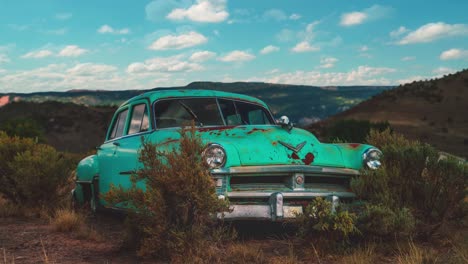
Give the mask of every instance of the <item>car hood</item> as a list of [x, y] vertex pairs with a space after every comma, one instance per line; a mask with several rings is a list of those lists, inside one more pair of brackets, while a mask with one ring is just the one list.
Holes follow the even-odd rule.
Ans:
[[205, 143], [216, 143], [222, 145], [226, 150], [228, 157], [226, 166], [236, 166], [283, 165], [288, 164], [345, 167], [340, 147], [332, 144], [321, 144], [314, 135], [307, 131], [301, 129], [293, 128], [290, 132], [279, 126], [267, 125], [261, 126], [210, 127], [202, 128], [198, 129], [202, 138]]

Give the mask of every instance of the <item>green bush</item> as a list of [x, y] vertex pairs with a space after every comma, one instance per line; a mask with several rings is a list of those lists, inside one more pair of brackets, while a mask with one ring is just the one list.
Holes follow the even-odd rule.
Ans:
[[0, 131], [0, 194], [11, 203], [28, 208], [40, 207], [45, 208], [54, 208], [68, 192], [67, 185], [71, 171], [75, 164], [74, 160], [65, 155], [58, 152], [52, 147], [45, 145], [36, 143], [31, 139], [15, 137], [9, 137], [4, 133]]
[[357, 222], [358, 229], [365, 235], [384, 236], [382, 237], [399, 234], [404, 235], [410, 235], [414, 230], [415, 224], [415, 220], [409, 209], [405, 208], [393, 210], [383, 205], [377, 205], [367, 204], [365, 208], [359, 215]]
[[466, 193], [466, 181], [468, 177], [467, 163], [451, 157], [442, 158], [437, 150], [430, 146], [416, 141], [407, 140], [402, 136], [387, 130], [382, 132], [372, 131], [367, 139], [368, 143], [381, 149], [384, 154], [382, 168], [374, 171], [363, 170], [361, 176], [353, 179], [350, 186], [360, 199], [368, 202], [371, 206], [367, 208], [366, 215], [360, 220], [373, 221], [377, 224], [369, 223], [367, 224], [376, 228], [380, 225], [382, 229], [381, 233], [389, 233], [397, 220], [410, 223], [412, 214], [419, 220], [416, 228], [423, 233], [430, 234], [452, 217], [460, 213]]
[[[181, 130], [180, 147], [171, 151], [161, 152], [155, 144], [144, 142], [139, 159], [143, 166], [131, 178], [133, 186], [129, 189], [113, 186], [104, 198], [108, 203], [125, 205], [132, 208], [130, 216], [134, 231], [138, 234], [139, 255], [156, 256], [173, 260], [182, 260], [194, 262], [204, 254], [204, 249], [214, 234], [214, 227], [216, 214], [227, 209], [226, 203], [218, 199], [215, 190], [214, 183], [207, 166], [202, 160], [201, 154], [204, 148], [201, 141], [194, 128], [187, 130]], [[136, 186], [139, 181], [144, 181], [146, 185], [146, 192]]]
[[27, 118], [15, 118], [17, 119], [6, 120], [1, 122], [0, 129], [1, 130], [11, 137], [16, 136], [24, 138], [31, 138], [35, 139], [40, 142], [44, 141], [44, 130], [35, 120]]
[[369, 121], [365, 120], [355, 120], [352, 119], [348, 120], [341, 120], [337, 121], [325, 129], [325, 135], [328, 141], [337, 142], [363, 142], [372, 129], [380, 131], [390, 128], [390, 124], [387, 122], [381, 122], [373, 123]]
[[349, 235], [357, 232], [355, 224], [356, 218], [355, 214], [342, 210], [338, 207], [334, 213], [332, 210], [332, 206], [331, 202], [326, 200], [321, 197], [318, 197], [313, 200], [304, 210], [303, 214], [298, 215], [296, 220], [294, 220], [295, 224], [299, 227], [298, 231], [300, 236], [307, 236], [313, 233], [321, 233], [326, 234], [329, 238], [333, 238], [337, 240], [347, 239]]

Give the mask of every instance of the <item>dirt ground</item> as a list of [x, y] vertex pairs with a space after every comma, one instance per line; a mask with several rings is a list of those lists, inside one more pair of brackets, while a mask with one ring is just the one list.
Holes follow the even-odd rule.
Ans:
[[[81, 237], [74, 233], [63, 233], [54, 230], [47, 220], [38, 218], [22, 218], [18, 217], [0, 218], [0, 264], [21, 263], [166, 263], [155, 259], [141, 259], [136, 256], [135, 250], [124, 246], [124, 224], [123, 217], [110, 214], [102, 214], [96, 217], [88, 219], [88, 224], [92, 230], [96, 230], [98, 235]], [[246, 259], [241, 256], [244, 251], [252, 249], [261, 251], [261, 263], [359, 263], [350, 258], [346, 259], [344, 255], [323, 255], [317, 252], [315, 248], [308, 245], [301, 245], [301, 240], [295, 239], [294, 231], [279, 224], [252, 222], [236, 224], [236, 229], [239, 233], [239, 237], [233, 245], [241, 249], [238, 254], [240, 259]], [[433, 263], [446, 263], [444, 255], [450, 252], [450, 248], [445, 246], [436, 246], [432, 243], [428, 247], [424, 246], [422, 250], [433, 251], [433, 259], [439, 260]], [[374, 261], [367, 263], [397, 263], [397, 251], [387, 250], [383, 252], [379, 250], [376, 255]], [[237, 263], [253, 263], [247, 259], [247, 261], [237, 261]], [[465, 249], [464, 257], [468, 256]]]
[[95, 228], [99, 227], [99, 234], [101, 237], [95, 241], [87, 239], [82, 239], [69, 233], [55, 232], [47, 220], [30, 218], [0, 218], [0, 263], [6, 262], [7, 263], [137, 263], [138, 260], [133, 252], [122, 250], [122, 234], [119, 230], [120, 222], [113, 220], [104, 222], [104, 218], [93, 219], [93, 224]]

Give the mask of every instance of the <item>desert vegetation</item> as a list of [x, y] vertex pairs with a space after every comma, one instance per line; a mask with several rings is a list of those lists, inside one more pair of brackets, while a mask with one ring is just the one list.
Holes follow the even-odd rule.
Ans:
[[[273, 238], [251, 239], [241, 229], [213, 222], [213, 215], [228, 210], [228, 201], [219, 200], [215, 193], [209, 172], [201, 160], [202, 145], [194, 130], [184, 130], [181, 135], [180, 148], [169, 152], [159, 152], [153, 144], [145, 143], [140, 153], [140, 160], [144, 166], [132, 177], [133, 187], [126, 191], [115, 185], [105, 198], [109, 203], [124, 203], [139, 214], [128, 214], [127, 224], [119, 222], [117, 230], [126, 229], [119, 251], [134, 252], [143, 260], [154, 259], [173, 262], [212, 263], [230, 262], [235, 263], [329, 263], [466, 263], [468, 258], [466, 181], [468, 177], [467, 163], [447, 155], [441, 156], [437, 150], [431, 146], [405, 137], [388, 129], [370, 129], [365, 141], [380, 148], [384, 153], [382, 169], [374, 171], [362, 171], [362, 175], [350, 183], [359, 200], [352, 204], [343, 204], [333, 212], [327, 200], [316, 198], [296, 220], [285, 224], [288, 228], [284, 234]], [[67, 196], [73, 185], [71, 178], [73, 169], [79, 157], [58, 152], [51, 147], [27, 138], [12, 137], [0, 132], [0, 219], [41, 218], [50, 231], [82, 241], [80, 245], [99, 245], [115, 242], [102, 233], [106, 224], [95, 224], [96, 220], [83, 211], [72, 211], [67, 206]], [[38, 254], [41, 261], [57, 259], [49, 245], [40, 241]], [[4, 257], [4, 262], [8, 264], [16, 253], [0, 244], [0, 257]], [[138, 181], [146, 181], [148, 187], [145, 193], [138, 187]]]

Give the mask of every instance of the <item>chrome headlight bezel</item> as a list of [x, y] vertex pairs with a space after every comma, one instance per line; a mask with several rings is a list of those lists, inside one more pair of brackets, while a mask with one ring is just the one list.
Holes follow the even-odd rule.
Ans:
[[365, 166], [369, 169], [375, 170], [381, 167], [381, 163], [380, 160], [383, 154], [382, 153], [379, 149], [375, 148], [369, 148], [363, 153], [362, 158], [364, 166]]
[[226, 163], [227, 159], [227, 155], [225, 150], [220, 144], [214, 143], [209, 143], [203, 152], [202, 155], [203, 160], [207, 166], [211, 169], [215, 169], [223, 167]]

